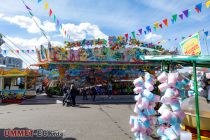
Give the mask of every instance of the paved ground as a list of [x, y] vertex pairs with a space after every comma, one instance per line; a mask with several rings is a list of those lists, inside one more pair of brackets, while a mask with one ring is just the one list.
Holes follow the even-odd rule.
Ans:
[[[99, 101], [106, 102], [103, 100], [108, 100], [101, 96], [101, 98], [97, 98], [96, 104], [81, 104], [75, 107], [64, 107], [60, 104], [51, 104], [51, 100], [48, 105], [47, 102], [41, 102], [44, 104], [38, 104], [31, 98], [31, 105], [29, 101], [24, 104], [20, 105], [13, 104], [7, 105], [0, 105], [0, 118], [1, 122], [0, 129], [0, 139], [6, 139], [3, 136], [3, 129], [28, 129], [39, 130], [49, 130], [58, 131], [59, 133], [63, 133], [63, 136], [59, 136], [55, 138], [51, 137], [31, 138], [29, 139], [50, 140], [57, 140], [61, 139], [70, 140], [126, 140], [133, 139], [133, 133], [130, 132], [130, 127], [128, 123], [130, 115], [133, 114], [133, 104], [129, 104], [124, 102], [126, 104], [116, 104], [117, 100], [117, 96], [113, 97], [107, 104], [99, 104]], [[45, 96], [39, 96], [40, 102], [46, 98]], [[58, 98], [54, 99], [52, 99], [53, 103]], [[78, 102], [82, 102], [83, 101], [78, 99]], [[26, 138], [24, 140], [28, 139], [30, 138]]]
[[[79, 104], [110, 104], [117, 104], [122, 103], [120, 104], [129, 103], [135, 103], [134, 99], [134, 95], [113, 95], [110, 100], [107, 96], [108, 95], [97, 95], [94, 103], [92, 100], [92, 97], [90, 96], [88, 96], [88, 100], [83, 100], [83, 97], [81, 96], [77, 96], [76, 98], [76, 102]], [[26, 105], [33, 104], [50, 104], [61, 103], [62, 99], [62, 97], [58, 96], [49, 97], [45, 94], [41, 94], [33, 98], [25, 100], [22, 104]]]

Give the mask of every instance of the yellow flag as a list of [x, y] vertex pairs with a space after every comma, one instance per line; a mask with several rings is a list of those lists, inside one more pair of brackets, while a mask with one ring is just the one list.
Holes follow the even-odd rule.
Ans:
[[45, 2], [44, 5], [44, 9], [47, 10], [49, 6], [48, 2]]
[[158, 23], [158, 22], [155, 22], [154, 25], [157, 29], [159, 24]]
[[210, 0], [206, 2], [206, 7], [209, 8], [210, 4]]

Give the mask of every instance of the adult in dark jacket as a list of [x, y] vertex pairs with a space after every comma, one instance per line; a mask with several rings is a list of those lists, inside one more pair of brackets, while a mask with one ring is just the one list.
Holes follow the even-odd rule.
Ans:
[[95, 101], [96, 96], [97, 92], [95, 87], [92, 87], [91, 90], [93, 97], [93, 101]]
[[72, 87], [70, 94], [71, 94], [72, 102], [72, 106], [75, 106], [76, 104], [76, 95], [80, 93], [79, 92], [73, 84]]

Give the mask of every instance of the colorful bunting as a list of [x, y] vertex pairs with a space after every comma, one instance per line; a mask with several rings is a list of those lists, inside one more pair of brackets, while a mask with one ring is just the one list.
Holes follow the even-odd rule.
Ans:
[[137, 30], [139, 31], [140, 35], [142, 35], [142, 29]]
[[38, 0], [38, 4], [39, 3], [43, 0]]
[[60, 25], [58, 18], [57, 21], [57, 25], [56, 23], [57, 27]]
[[34, 16], [32, 12], [29, 11], [29, 14], [33, 17]]
[[210, 0], [206, 2], [206, 7], [209, 8], [210, 4]]
[[52, 16], [52, 12], [53, 13], [51, 8], [49, 11], [49, 16]]
[[55, 13], [53, 17], [54, 17], [54, 22], [56, 22], [56, 18]]
[[195, 11], [196, 9], [197, 13], [200, 13], [202, 9], [202, 3], [197, 4], [195, 7]]
[[136, 38], [134, 30], [133, 32], [131, 32], [134, 39]]
[[189, 15], [189, 10], [187, 9], [188, 10], [184, 10], [183, 13], [187, 18]]
[[144, 32], [145, 36], [147, 33], [145, 30]]
[[29, 10], [31, 10], [31, 8], [28, 8], [30, 7], [25, 4], [25, 7]]
[[171, 19], [172, 24], [174, 24], [174, 19]]
[[128, 39], [128, 33], [125, 34], [126, 39]]
[[147, 32], [151, 32], [151, 30], [150, 26], [147, 26], [146, 28]]
[[172, 16], [174, 22], [176, 22], [177, 18], [177, 14], [176, 14]]
[[208, 31], [205, 31], [204, 33], [206, 36], [207, 38], [208, 34]]
[[157, 22], [155, 22], [154, 25], [157, 29], [159, 25], [159, 23]]
[[160, 22], [159, 27], [162, 28], [162, 23], [161, 24]]
[[156, 31], [156, 27], [153, 27], [154, 31]]
[[168, 19], [164, 19], [163, 22], [165, 25], [166, 26], [168, 27]]
[[182, 21], [183, 19], [183, 14], [180, 14], [179, 16]]
[[46, 1], [44, 4], [44, 9], [47, 10], [49, 6], [49, 5]]

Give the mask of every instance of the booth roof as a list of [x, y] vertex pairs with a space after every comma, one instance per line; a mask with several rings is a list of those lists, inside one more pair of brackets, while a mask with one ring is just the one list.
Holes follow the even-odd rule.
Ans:
[[195, 56], [173, 55], [152, 55], [148, 56], [141, 56], [141, 58], [143, 61], [154, 62], [163, 62], [165, 61], [173, 63], [182, 64], [184, 66], [192, 66], [192, 62], [196, 62], [197, 67], [210, 67], [210, 57], [209, 55], [199, 56]]

